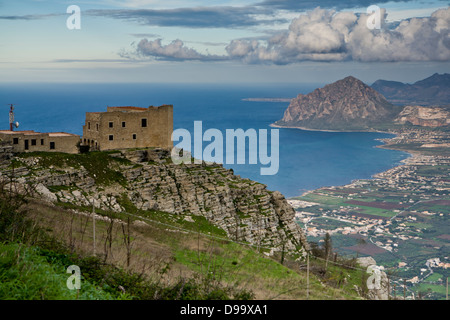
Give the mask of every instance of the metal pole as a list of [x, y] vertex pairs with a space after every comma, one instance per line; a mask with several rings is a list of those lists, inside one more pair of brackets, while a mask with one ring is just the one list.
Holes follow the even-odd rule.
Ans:
[[95, 257], [96, 254], [96, 246], [95, 229], [95, 213], [94, 200], [93, 202], [92, 212], [93, 218], [93, 253]]
[[10, 131], [13, 131], [14, 115], [13, 109], [14, 110], [13, 104], [10, 104], [9, 118], [10, 126]]
[[307, 299], [309, 299], [309, 253], [307, 253]]
[[403, 292], [404, 300], [406, 300], [406, 279], [404, 279]]

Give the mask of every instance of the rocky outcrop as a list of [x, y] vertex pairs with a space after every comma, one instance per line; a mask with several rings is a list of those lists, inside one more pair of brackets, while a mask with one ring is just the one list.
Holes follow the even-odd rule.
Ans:
[[388, 121], [390, 122], [399, 111], [399, 108], [391, 104], [380, 94], [356, 78], [349, 76], [344, 79], [337, 81], [322, 88], [317, 89], [307, 95], [299, 94], [296, 98], [292, 99], [289, 106], [285, 112], [283, 118], [274, 124], [279, 126], [298, 127], [312, 129], [341, 130], [364, 130], [369, 128], [374, 125]]
[[110, 155], [112, 160], [107, 166], [120, 173], [125, 178], [126, 184], [99, 185], [84, 167], [66, 166], [48, 168], [39, 166], [40, 158], [29, 156], [16, 159], [23, 164], [22, 170], [16, 170], [16, 179], [26, 179], [26, 182], [39, 187], [35, 190], [44, 198], [53, 201], [69, 202], [80, 206], [90, 206], [115, 211], [125, 210], [125, 201], [140, 209], [162, 211], [177, 215], [194, 216], [203, 216], [215, 225], [223, 229], [231, 239], [250, 243], [256, 246], [271, 248], [271, 253], [282, 249], [288, 252], [293, 252], [308, 244], [301, 229], [294, 220], [295, 212], [280, 192], [267, 190], [266, 185], [234, 175], [233, 171], [216, 164], [173, 164], [166, 151], [159, 149], [149, 150], [119, 151]]
[[4, 160], [8, 160], [12, 158], [13, 154], [13, 147], [10, 143], [6, 142], [0, 141], [0, 162], [2, 162]]
[[360, 267], [367, 268], [367, 273], [370, 274], [367, 280], [368, 295], [367, 295], [370, 300], [389, 300], [389, 280], [386, 273], [383, 271], [384, 267], [377, 265], [375, 260], [371, 257], [361, 257], [357, 258], [357, 262]]
[[394, 121], [401, 124], [406, 124], [408, 123], [413, 125], [431, 127], [438, 127], [443, 126], [450, 125], [450, 112], [442, 108], [434, 107], [410, 106], [406, 106]]

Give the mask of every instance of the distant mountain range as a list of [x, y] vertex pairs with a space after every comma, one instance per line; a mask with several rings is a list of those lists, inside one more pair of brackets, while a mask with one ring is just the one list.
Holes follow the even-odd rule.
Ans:
[[450, 74], [440, 74], [436, 73], [429, 77], [411, 84], [394, 81], [380, 80], [375, 81], [371, 86], [374, 89], [383, 95], [390, 102], [397, 105], [417, 105], [422, 106], [445, 105], [450, 105]]
[[[450, 124], [448, 118], [450, 108], [450, 74], [435, 74], [430, 77], [412, 84], [407, 84], [394, 81], [378, 80], [371, 87], [351, 76], [319, 88], [308, 94], [300, 94], [291, 100], [289, 106], [286, 110], [282, 119], [273, 124], [277, 126], [302, 128], [306, 129], [348, 131], [380, 129], [404, 124], [436, 127]], [[442, 109], [435, 106], [441, 105]]]

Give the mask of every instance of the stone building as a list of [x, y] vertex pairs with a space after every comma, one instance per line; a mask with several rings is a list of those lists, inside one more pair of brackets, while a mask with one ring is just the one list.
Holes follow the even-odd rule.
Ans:
[[160, 147], [160, 148], [171, 149], [173, 145], [171, 138], [173, 130], [173, 105], [163, 105], [158, 107], [151, 106], [147, 108], [134, 107], [130, 106], [108, 107], [106, 112], [87, 112], [85, 124], [83, 127], [82, 145], [88, 145], [91, 150], [105, 150], [135, 148]]
[[13, 152], [29, 152], [38, 151], [55, 152], [78, 153], [77, 143], [81, 140], [79, 135], [63, 132], [54, 132], [44, 133], [36, 132], [31, 130], [27, 131], [0, 130], [0, 140], [13, 146]]

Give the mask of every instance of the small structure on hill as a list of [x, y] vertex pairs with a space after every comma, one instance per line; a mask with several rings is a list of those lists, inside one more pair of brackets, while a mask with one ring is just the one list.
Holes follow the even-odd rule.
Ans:
[[128, 106], [110, 107], [109, 105], [106, 112], [87, 112], [85, 124], [83, 127], [82, 145], [89, 146], [91, 150], [106, 150], [136, 148], [140, 148], [157, 147], [167, 149], [172, 148], [173, 144], [171, 137], [173, 130], [173, 105], [163, 105], [158, 107], [151, 106], [147, 108]]
[[36, 151], [55, 152], [78, 153], [77, 143], [80, 141], [79, 135], [63, 132], [52, 132], [44, 133], [36, 132], [31, 130], [27, 131], [18, 131], [0, 130], [0, 139], [5, 142], [9, 142], [13, 147], [13, 153], [22, 152], [32, 152]]
[[14, 122], [14, 108], [12, 104], [10, 105], [9, 120], [9, 124], [10, 130], [0, 130], [0, 141], [11, 145], [13, 153], [38, 151], [53, 152], [78, 153], [77, 143], [81, 140], [79, 135], [63, 132], [53, 132], [41, 133], [30, 130], [20, 131], [15, 131], [13, 130], [19, 126], [18, 122]]

